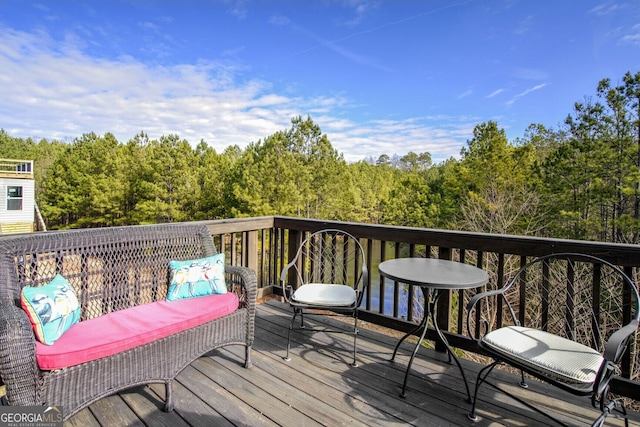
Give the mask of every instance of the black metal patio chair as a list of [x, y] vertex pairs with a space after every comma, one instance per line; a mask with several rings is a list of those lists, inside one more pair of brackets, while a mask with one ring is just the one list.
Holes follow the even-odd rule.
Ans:
[[630, 341], [635, 335], [639, 320], [638, 292], [633, 280], [618, 267], [602, 259], [590, 255], [565, 253], [543, 256], [525, 264], [504, 287], [475, 295], [468, 303], [467, 327], [469, 332], [477, 341], [479, 348], [494, 360], [478, 373], [469, 419], [476, 420], [479, 392], [483, 384], [487, 384], [560, 424], [566, 424], [557, 415], [535, 407], [529, 402], [515, 396], [488, 379], [496, 365], [504, 364], [516, 368], [521, 372], [521, 386], [527, 388], [525, 373], [575, 395], [590, 396], [592, 406], [602, 412], [592, 425], [602, 425], [608, 416], [623, 417], [628, 425], [624, 403], [610, 395], [610, 382], [616, 373]]
[[[313, 233], [301, 242], [294, 258], [283, 269], [280, 276], [285, 299], [293, 309], [293, 314], [289, 328], [285, 360], [290, 360], [289, 354], [292, 330], [306, 330], [304, 315], [331, 315], [348, 316], [353, 319], [353, 329], [321, 329], [325, 332], [338, 332], [354, 334], [352, 367], [357, 365], [358, 309], [362, 301], [368, 281], [368, 272], [364, 251], [358, 239], [346, 232], [335, 229], [325, 229]], [[300, 315], [300, 327], [295, 329], [295, 320]], [[319, 329], [308, 328], [313, 332]]]

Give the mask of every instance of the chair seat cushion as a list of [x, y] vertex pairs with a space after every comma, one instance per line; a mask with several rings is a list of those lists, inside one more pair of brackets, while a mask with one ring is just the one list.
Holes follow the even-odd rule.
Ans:
[[323, 306], [342, 307], [348, 307], [354, 305], [356, 301], [356, 292], [352, 287], [344, 285], [332, 284], [322, 284], [312, 283], [303, 285], [296, 290], [292, 296], [292, 300], [298, 303]]
[[547, 376], [569, 384], [586, 385], [594, 382], [598, 371], [603, 361], [602, 355], [592, 348], [550, 333], [534, 329], [517, 326], [509, 326], [492, 331], [482, 339], [481, 344], [499, 355], [504, 356], [505, 361], [514, 360], [521, 364], [542, 372]]
[[51, 370], [73, 366], [125, 351], [130, 349], [206, 323], [234, 312], [239, 306], [238, 296], [232, 292], [172, 301], [159, 301], [105, 314], [99, 317], [80, 322], [73, 326], [51, 346], [36, 342], [36, 360], [42, 370]]

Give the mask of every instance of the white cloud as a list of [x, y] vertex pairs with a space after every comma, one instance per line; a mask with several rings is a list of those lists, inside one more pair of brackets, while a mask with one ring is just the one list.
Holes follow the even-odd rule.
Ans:
[[525, 80], [533, 80], [542, 81], [548, 79], [548, 74], [546, 71], [537, 69], [527, 68], [521, 67], [517, 67], [512, 70], [512, 75], [517, 78]]
[[589, 13], [600, 17], [609, 15], [617, 12], [626, 7], [625, 5], [619, 3], [608, 1], [606, 1], [592, 8]]
[[485, 98], [492, 98], [496, 96], [505, 91], [505, 89], [503, 88], [501, 88], [494, 91]]
[[247, 0], [227, 0], [226, 2], [230, 4], [229, 13], [235, 16], [239, 19], [245, 19], [248, 13]]
[[518, 23], [513, 31], [514, 34], [518, 36], [522, 36], [528, 33], [531, 29], [534, 23], [534, 17], [532, 16], [527, 16], [526, 18]]
[[331, 50], [351, 62], [368, 67], [391, 73], [393, 69], [381, 63], [375, 58], [357, 53], [342, 46], [340, 43], [364, 32], [355, 33], [335, 40], [328, 40], [309, 30], [308, 29], [294, 23], [284, 16], [275, 16], [270, 18], [269, 22], [273, 25], [278, 26], [288, 26], [292, 30], [305, 36], [313, 40], [317, 44], [303, 50], [289, 54], [288, 59], [297, 56], [322, 48]]
[[640, 46], [640, 24], [636, 24], [632, 29], [632, 33], [626, 35], [621, 38], [622, 43], [627, 43], [631, 44], [638, 45]]
[[289, 26], [291, 23], [290, 19], [284, 16], [280, 15], [275, 15], [271, 17], [270, 16], [269, 23], [275, 26]]
[[241, 80], [245, 70], [217, 63], [182, 64], [166, 66], [145, 64], [132, 58], [102, 59], [86, 55], [73, 41], [60, 43], [45, 33], [25, 33], [1, 27], [0, 35], [0, 124], [12, 136], [66, 140], [76, 138], [87, 132], [113, 133], [119, 141], [126, 142], [143, 130], [153, 139], [173, 133], [195, 145], [203, 140], [220, 152], [232, 144], [242, 147], [291, 126], [291, 117], [309, 114], [328, 136], [332, 144], [350, 162], [385, 153], [430, 152], [435, 161], [458, 155], [463, 141], [470, 136], [477, 118], [431, 117], [394, 120], [369, 120], [362, 122], [342, 118], [347, 110], [355, 108], [349, 99], [343, 95], [308, 98], [294, 94], [288, 96], [274, 90], [271, 83], [256, 79]]
[[331, 141], [343, 141], [350, 146], [348, 153], [359, 153], [350, 160], [357, 160], [372, 156], [376, 158], [382, 154], [392, 155], [397, 154], [403, 155], [411, 151], [418, 153], [430, 152], [435, 163], [452, 157], [458, 157], [462, 146], [461, 142], [470, 137], [477, 122], [477, 118], [441, 117], [424, 117], [401, 120], [374, 120], [362, 123], [357, 123], [344, 120], [336, 120], [330, 117], [318, 117], [316, 121], [327, 135]]
[[35, 35], [6, 30], [0, 37], [0, 66], [3, 70], [0, 80], [0, 96], [3, 100], [0, 110], [3, 125], [12, 134], [53, 138], [63, 138], [83, 132], [112, 132], [120, 139], [127, 140], [142, 129], [155, 138], [171, 132], [179, 132], [183, 138], [205, 139], [217, 148], [234, 144], [245, 144], [288, 126], [290, 117], [270, 117], [267, 124], [261, 111], [257, 118], [253, 110], [260, 107], [274, 107], [291, 113], [293, 99], [268, 92], [268, 85], [255, 79], [238, 85], [234, 80], [234, 69], [214, 64], [165, 66], [150, 66], [130, 59], [104, 60], [89, 57], [71, 49], [60, 50], [46, 35]]
[[372, 9], [376, 9], [380, 6], [378, 1], [361, 0], [348, 0], [344, 2], [345, 6], [349, 8], [353, 8], [354, 15], [356, 16], [342, 24], [349, 27], [354, 27], [359, 25], [363, 21], [365, 17]]
[[473, 94], [473, 90], [471, 89], [469, 89], [459, 94], [457, 98], [460, 99], [462, 99], [472, 95]]
[[516, 95], [511, 99], [507, 101], [507, 105], [511, 105], [513, 104], [519, 99], [527, 95], [532, 92], [539, 90], [543, 88], [547, 85], [546, 83], [542, 83], [535, 86], [531, 88], [529, 88], [522, 92]]
[[530, 93], [538, 90], [541, 89], [546, 86], [546, 83], [542, 83], [531, 88], [527, 89], [523, 92], [517, 95], [519, 97], [524, 96]]

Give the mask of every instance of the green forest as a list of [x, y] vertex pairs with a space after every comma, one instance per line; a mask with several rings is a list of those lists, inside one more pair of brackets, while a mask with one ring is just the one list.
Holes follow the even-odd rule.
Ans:
[[640, 73], [627, 73], [614, 84], [607, 78], [598, 82], [594, 93], [577, 102], [557, 130], [532, 122], [523, 135], [510, 142], [498, 123], [491, 121], [478, 124], [458, 157], [434, 165], [430, 153], [385, 154], [356, 162], [346, 162], [311, 117], [293, 117], [290, 127], [251, 143], [244, 149], [235, 144], [218, 153], [201, 140], [196, 146], [174, 134], [151, 140], [143, 131], [124, 143], [109, 133], [101, 136], [89, 132], [69, 142], [14, 137], [0, 129], [0, 157], [34, 160], [37, 202], [49, 229], [63, 229], [273, 215], [280, 215], [381, 224], [615, 242], [638, 243], [640, 231]]

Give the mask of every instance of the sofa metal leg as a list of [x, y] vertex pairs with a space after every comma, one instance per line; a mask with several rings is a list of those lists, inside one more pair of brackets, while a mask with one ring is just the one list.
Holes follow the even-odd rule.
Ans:
[[170, 380], [165, 382], [165, 404], [163, 410], [166, 412], [172, 412], [174, 408], [174, 406], [172, 396], [172, 380]]

